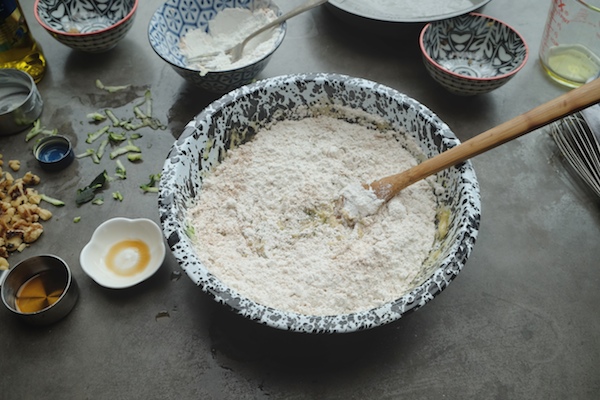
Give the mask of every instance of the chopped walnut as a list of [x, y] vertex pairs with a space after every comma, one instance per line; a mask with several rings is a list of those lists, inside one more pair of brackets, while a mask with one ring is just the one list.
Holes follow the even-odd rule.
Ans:
[[[52, 217], [52, 212], [39, 206], [41, 202], [41, 196], [35, 189], [31, 187], [40, 183], [40, 177], [28, 171], [22, 178], [15, 179], [9, 172], [2, 170], [2, 157], [0, 153], [0, 269], [7, 269], [9, 265], [8, 260], [9, 254], [15, 251], [22, 251], [32, 243], [39, 239], [43, 231], [43, 225], [38, 221], [46, 221]], [[8, 165], [15, 173], [20, 167], [20, 162], [16, 160], [9, 160]]]
[[36, 185], [40, 183], [41, 181], [41, 179], [36, 175], [30, 172], [27, 172], [23, 177], [22, 179], [25, 184], [28, 185]]
[[9, 160], [8, 162], [8, 166], [14, 171], [16, 172], [20, 170], [21, 164], [19, 160]]

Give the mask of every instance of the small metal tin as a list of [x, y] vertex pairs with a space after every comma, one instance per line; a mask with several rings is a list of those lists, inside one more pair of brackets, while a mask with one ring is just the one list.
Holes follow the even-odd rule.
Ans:
[[25, 72], [15, 69], [0, 69], [0, 136], [11, 135], [24, 130], [32, 125], [34, 121], [38, 119], [41, 114], [43, 106], [43, 102], [32, 77]]
[[[0, 271], [0, 296], [5, 307], [21, 320], [32, 325], [48, 325], [58, 321], [70, 313], [77, 301], [79, 296], [78, 286], [67, 263], [61, 258], [54, 255], [44, 254], [25, 259], [7, 271]], [[24, 292], [24, 288], [30, 282], [34, 290]], [[19, 304], [29, 306], [21, 309]], [[32, 283], [33, 279], [39, 282]]]
[[63, 169], [70, 165], [75, 158], [71, 143], [68, 138], [60, 135], [53, 135], [51, 136], [47, 136], [39, 141], [34, 147], [33, 152], [36, 159], [42, 168], [47, 171], [58, 171]]

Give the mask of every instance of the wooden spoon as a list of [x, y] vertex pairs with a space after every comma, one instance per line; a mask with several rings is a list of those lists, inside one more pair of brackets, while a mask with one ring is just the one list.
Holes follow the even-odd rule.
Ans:
[[600, 102], [600, 77], [514, 118], [486, 131], [403, 172], [377, 180], [369, 184], [363, 185], [366, 189], [371, 189], [379, 199], [383, 200], [382, 204], [388, 201], [406, 187], [440, 171], [480, 154], [571, 114]]

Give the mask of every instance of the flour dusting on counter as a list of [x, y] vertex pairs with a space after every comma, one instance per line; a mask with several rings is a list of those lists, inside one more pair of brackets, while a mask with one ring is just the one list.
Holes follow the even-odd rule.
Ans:
[[414, 286], [414, 281], [433, 245], [435, 234], [436, 199], [432, 187], [425, 181], [417, 182], [383, 205], [376, 214], [363, 218], [351, 229], [335, 217], [333, 204], [343, 188], [354, 182], [368, 182], [416, 165], [416, 159], [403, 146], [404, 135], [398, 132], [375, 129], [329, 116], [322, 115], [294, 121], [289, 120], [277, 122], [269, 129], [262, 130], [250, 141], [229, 151], [226, 158], [204, 178], [198, 204], [190, 209], [189, 218], [197, 234], [195, 246], [198, 255], [209, 271], [234, 290], [258, 303], [279, 309], [310, 315], [329, 315], [355, 312], [376, 307], [399, 297]]
[[267, 55], [275, 46], [279, 35], [280, 27], [262, 33], [253, 39], [245, 46], [241, 59], [232, 63], [230, 56], [225, 52], [237, 44], [242, 42], [246, 37], [263, 26], [274, 20], [277, 16], [273, 10], [261, 8], [253, 11], [242, 8], [227, 8], [217, 13], [215, 17], [208, 22], [208, 32], [201, 28], [189, 31], [180, 41], [180, 51], [186, 58], [188, 67], [200, 70], [202, 75], [212, 71], [223, 71], [247, 65]]

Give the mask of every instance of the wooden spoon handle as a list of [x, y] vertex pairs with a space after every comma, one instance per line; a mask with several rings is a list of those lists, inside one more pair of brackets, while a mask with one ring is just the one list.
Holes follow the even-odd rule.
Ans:
[[564, 94], [533, 109], [486, 131], [403, 172], [380, 179], [371, 183], [370, 186], [379, 198], [388, 201], [403, 189], [412, 184], [449, 167], [464, 161], [539, 128], [594, 104], [600, 102], [600, 77]]

